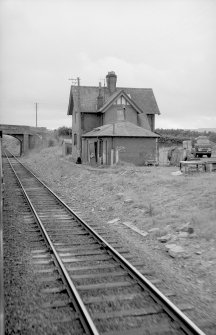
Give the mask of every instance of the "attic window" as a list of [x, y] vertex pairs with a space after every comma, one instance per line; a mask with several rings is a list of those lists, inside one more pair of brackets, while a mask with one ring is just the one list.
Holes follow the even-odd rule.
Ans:
[[115, 103], [118, 105], [129, 105], [129, 104], [123, 95], [122, 95], [119, 97], [118, 98]]

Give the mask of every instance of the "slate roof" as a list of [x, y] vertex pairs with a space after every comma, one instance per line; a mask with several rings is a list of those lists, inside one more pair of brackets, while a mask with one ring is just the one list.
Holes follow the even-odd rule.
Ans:
[[[130, 94], [131, 100], [134, 101], [137, 106], [146, 114], [160, 114], [160, 113], [152, 88], [131, 88], [117, 87], [117, 91], [112, 94], [118, 94], [119, 91], [124, 90], [125, 94]], [[79, 86], [80, 94], [80, 100], [81, 112], [86, 113], [97, 113], [97, 100], [99, 89], [97, 86]], [[78, 93], [74, 91], [79, 89], [77, 88], [79, 87], [71, 86], [68, 109], [67, 115], [72, 115], [74, 105], [73, 96]], [[101, 93], [104, 98], [104, 103], [106, 103], [109, 98], [111, 98], [107, 87], [101, 87]]]
[[[113, 124], [107, 124], [93, 129], [93, 130], [82, 135], [82, 137], [149, 137], [154, 138], [161, 137], [155, 133], [154, 133], [147, 129], [145, 129], [127, 121], [120, 121]], [[114, 134], [113, 131], [113, 127], [114, 129]]]

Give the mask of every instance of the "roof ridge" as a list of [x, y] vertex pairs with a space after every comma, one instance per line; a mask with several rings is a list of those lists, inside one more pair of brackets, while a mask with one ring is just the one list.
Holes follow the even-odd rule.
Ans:
[[134, 89], [147, 90], [154, 90], [152, 88], [148, 88], [134, 87], [117, 87], [120, 89]]
[[81, 136], [83, 137], [113, 137], [143, 137], [158, 137], [160, 136], [150, 130], [139, 126], [129, 121], [121, 122], [123, 121], [117, 122], [119, 121], [115, 122], [115, 129], [116, 133], [114, 135], [112, 131], [113, 123], [109, 123], [105, 125], [97, 127], [86, 133]]
[[[135, 87], [125, 87], [127, 86], [123, 87], [124, 86], [120, 87], [116, 87], [116, 90], [129, 89], [133, 89], [148, 90], [153, 90], [152, 88], [148, 87], [149, 88]], [[98, 88], [99, 90], [99, 86], [85, 85], [81, 85], [78, 87], [87, 88]], [[109, 89], [108, 88], [107, 86], [101, 86], [101, 88]], [[79, 86], [71, 85], [71, 87], [77, 87]]]

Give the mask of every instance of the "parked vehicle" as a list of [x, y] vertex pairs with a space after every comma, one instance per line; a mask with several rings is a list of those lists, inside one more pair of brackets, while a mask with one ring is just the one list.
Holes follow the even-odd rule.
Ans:
[[203, 155], [207, 155], [207, 157], [211, 157], [212, 151], [212, 147], [210, 142], [207, 136], [198, 136], [193, 142], [192, 140], [192, 145], [191, 152], [194, 156], [195, 157], [202, 157]]

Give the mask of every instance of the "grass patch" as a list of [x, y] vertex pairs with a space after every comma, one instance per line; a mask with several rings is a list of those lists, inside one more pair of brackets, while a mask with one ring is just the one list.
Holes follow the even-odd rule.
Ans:
[[[31, 161], [31, 166], [43, 175], [47, 175], [58, 181], [63, 175], [64, 184], [68, 191], [76, 193], [78, 189], [82, 189], [82, 196], [84, 201], [87, 193], [89, 198], [86, 201], [93, 199], [98, 202], [98, 206], [105, 207], [105, 203], [113, 208], [113, 217], [123, 216], [127, 215], [127, 220], [135, 222], [137, 226], [147, 229], [158, 227], [164, 235], [163, 229], [170, 223], [172, 231], [187, 222], [191, 222], [197, 235], [207, 240], [215, 238], [216, 234], [216, 226], [215, 222], [216, 212], [216, 199], [215, 195], [216, 183], [215, 173], [198, 173], [191, 175], [174, 176], [170, 174], [178, 169], [175, 167], [136, 167], [131, 164], [126, 163], [108, 168], [95, 168], [83, 164], [79, 165], [73, 164], [73, 160], [72, 156], [62, 157], [62, 148], [58, 146], [44, 149], [39, 153], [30, 154], [26, 160]], [[124, 199], [132, 199], [133, 201], [130, 206], [122, 206]], [[119, 192], [123, 193], [124, 197], [117, 199], [115, 195]]]
[[216, 214], [216, 210], [208, 214], [209, 213], [205, 214], [200, 213], [193, 216], [192, 217], [190, 222], [199, 236], [207, 240], [216, 239], [216, 220], [215, 222]]
[[145, 208], [145, 214], [150, 216], [151, 217], [155, 215], [155, 210], [152, 204], [150, 202]]

